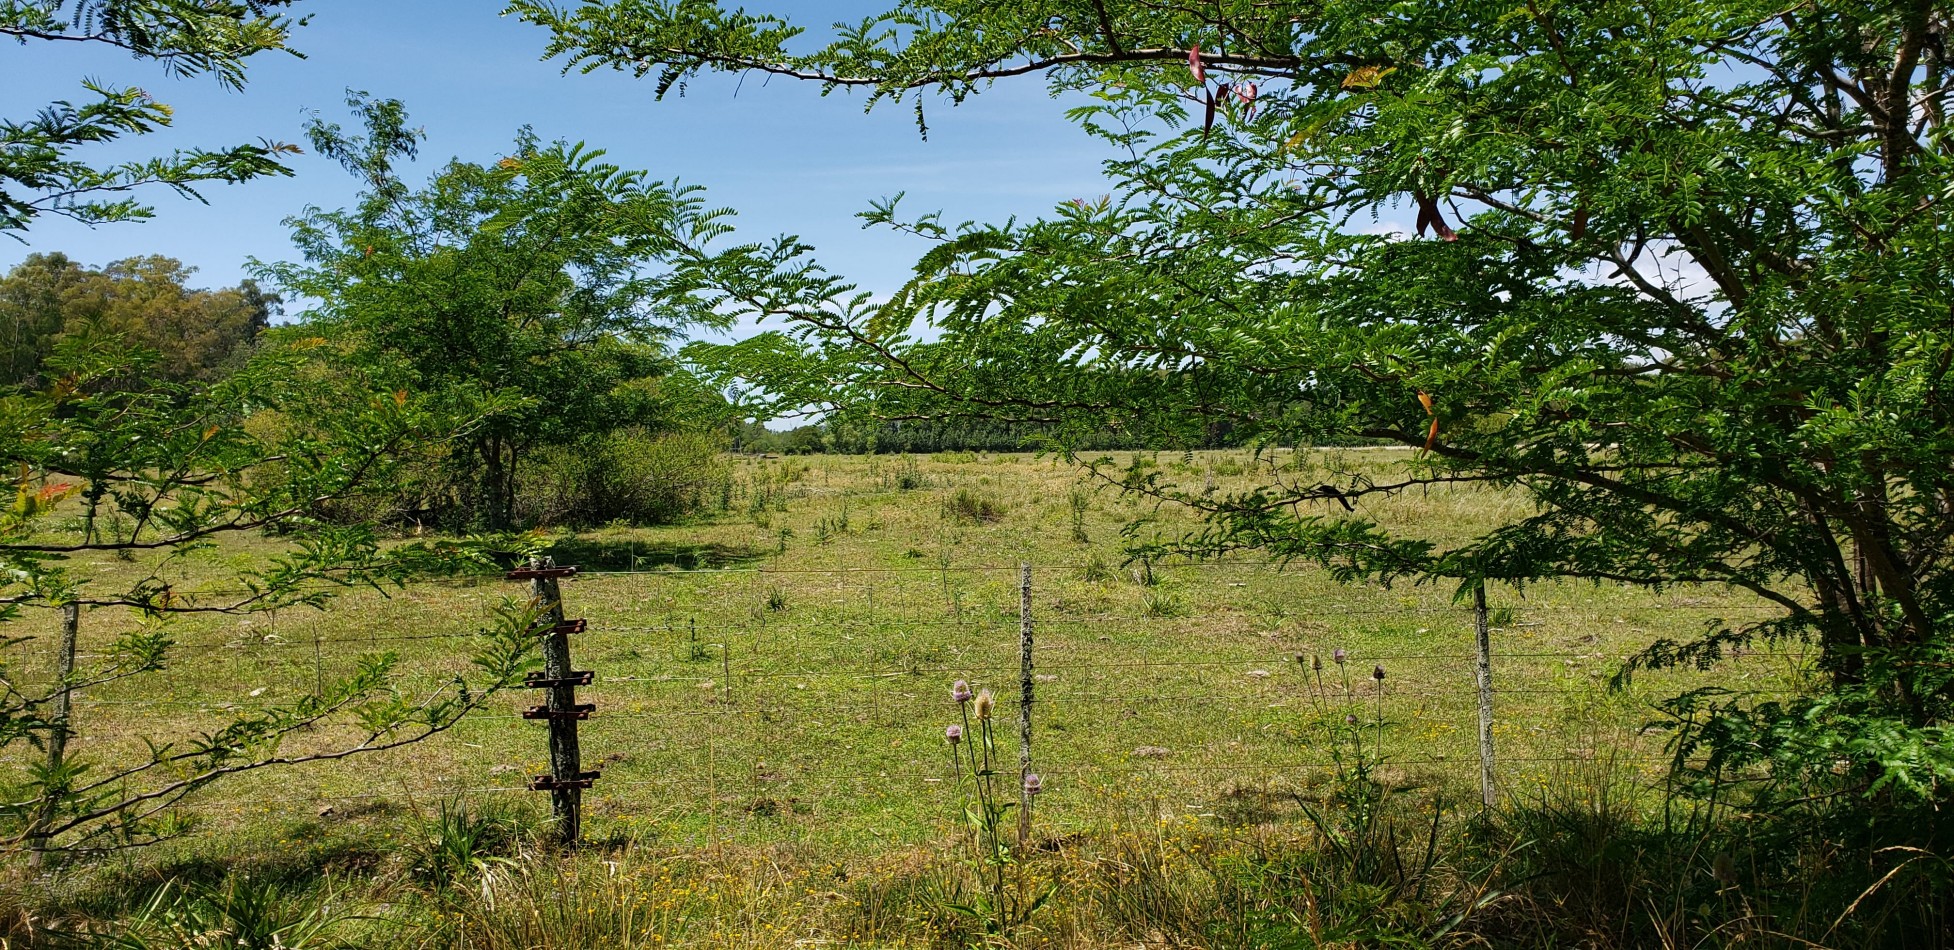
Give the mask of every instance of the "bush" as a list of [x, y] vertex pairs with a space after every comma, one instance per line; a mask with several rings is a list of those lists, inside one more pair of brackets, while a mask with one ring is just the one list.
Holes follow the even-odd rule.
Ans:
[[729, 498], [727, 484], [732, 476], [716, 437], [686, 433], [655, 435], [638, 428], [625, 428], [582, 446], [551, 448], [538, 453], [521, 474], [518, 496], [518, 517], [525, 524], [585, 527], [620, 521], [641, 525], [671, 523]]

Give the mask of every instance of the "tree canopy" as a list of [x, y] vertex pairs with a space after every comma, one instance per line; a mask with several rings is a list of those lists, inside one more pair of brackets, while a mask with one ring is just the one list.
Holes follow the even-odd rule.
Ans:
[[[736, 375], [757, 376], [787, 405], [827, 401], [886, 416], [999, 416], [1086, 434], [1111, 425], [1166, 444], [1194, 444], [1218, 422], [1268, 445], [1373, 438], [1419, 450], [1410, 473], [1387, 483], [1340, 471], [1220, 499], [1146, 475], [1106, 477], [1212, 515], [1199, 537], [1136, 538], [1139, 548], [1213, 554], [1246, 547], [1325, 564], [1347, 578], [1526, 583], [1552, 579], [1735, 584], [1781, 609], [1766, 623], [1716, 626], [1698, 641], [1653, 643], [1641, 663], [1705, 662], [1755, 637], [1814, 637], [1838, 689], [1801, 704], [1722, 709], [1714, 766], [1767, 762], [1796, 775], [1851, 760], [1853, 782], [1930, 793], [1954, 768], [1937, 739], [1953, 708], [1946, 659], [1954, 624], [1954, 421], [1947, 376], [1954, 363], [1954, 228], [1949, 228], [1948, 3], [1763, 3], [1741, 0], [1358, 4], [1231, 0], [1191, 8], [1130, 0], [1043, 3], [903, 2], [812, 47], [789, 19], [702, 2], [517, 0], [512, 9], [550, 29], [567, 66], [655, 76], [660, 94], [701, 71], [762, 71], [867, 91], [871, 102], [940, 93], [959, 99], [1015, 75], [1042, 74], [1083, 129], [1109, 144], [1109, 195], [1080, 197], [1037, 222], [954, 226], [883, 203], [866, 216], [932, 240], [909, 285], [885, 303], [865, 298], [789, 243], [730, 253], [710, 305], [795, 319], [799, 334], [701, 352]], [[1363, 516], [1369, 497], [1457, 482], [1515, 487], [1534, 508], [1456, 545], [1396, 535]], [[1721, 701], [1698, 695], [1678, 700], [1678, 712]]]
[[675, 409], [703, 392], [658, 382], [673, 368], [664, 344], [674, 330], [690, 321], [719, 323], [711, 314], [688, 314], [662, 306], [671, 282], [659, 262], [718, 226], [723, 212], [707, 211], [694, 189], [659, 182], [604, 161], [602, 152], [579, 144], [542, 142], [524, 130], [507, 156], [483, 165], [455, 159], [438, 170], [424, 188], [409, 186], [395, 166], [416, 153], [420, 132], [409, 127], [400, 102], [355, 97], [351, 104], [367, 128], [354, 135], [322, 122], [311, 129], [316, 150], [337, 159], [369, 186], [358, 208], [331, 212], [314, 209], [291, 221], [305, 264], [263, 267], [279, 286], [319, 303], [304, 314], [307, 333], [327, 332], [349, 347], [349, 359], [397, 385], [440, 397], [501, 399], [503, 408], [459, 445], [451, 469], [464, 475], [466, 522], [502, 531], [515, 525], [519, 473], [534, 449], [581, 442], [624, 427], [672, 428]]
[[208, 290], [187, 286], [195, 270], [174, 259], [157, 255], [116, 261], [96, 270], [57, 253], [31, 254], [0, 280], [0, 385], [16, 385], [36, 379], [44, 362], [62, 339], [108, 338], [155, 354], [154, 376], [171, 381], [213, 380], [239, 366], [282, 303], [248, 279], [235, 288]]

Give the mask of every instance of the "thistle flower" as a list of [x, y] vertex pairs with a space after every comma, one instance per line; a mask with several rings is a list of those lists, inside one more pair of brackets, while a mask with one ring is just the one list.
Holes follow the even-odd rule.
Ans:
[[1039, 775], [1035, 773], [1031, 773], [1024, 776], [1023, 783], [1023, 787], [1026, 794], [1030, 796], [1036, 796], [1042, 792], [1042, 781]]
[[1338, 648], [1333, 651], [1333, 661], [1339, 666], [1345, 665], [1348, 654], [1343, 648]]
[[996, 699], [989, 688], [985, 688], [978, 693], [975, 698], [975, 712], [979, 720], [987, 720], [991, 718]]
[[945, 733], [946, 738], [950, 745], [954, 747], [962, 741], [963, 735], [963, 730], [961, 726], [957, 725], [951, 725], [946, 728]]
[[1385, 668], [1380, 664], [1375, 666], [1372, 675], [1373, 679], [1381, 683], [1386, 677]]
[[1353, 726], [1357, 725], [1358, 721], [1357, 717], [1353, 714], [1347, 714], [1345, 718], [1346, 724]]
[[968, 703], [972, 698], [972, 693], [966, 680], [959, 679], [953, 683], [952, 692], [953, 701], [959, 704]]

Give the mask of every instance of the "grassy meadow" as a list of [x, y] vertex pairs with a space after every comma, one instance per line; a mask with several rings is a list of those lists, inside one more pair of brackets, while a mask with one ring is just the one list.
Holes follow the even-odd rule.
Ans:
[[[523, 786], [547, 767], [543, 725], [518, 715], [538, 695], [517, 690], [449, 733], [394, 753], [250, 775], [206, 789], [174, 811], [181, 838], [150, 848], [89, 859], [55, 874], [9, 869], [6, 912], [16, 945], [52, 944], [58, 931], [143, 930], [146, 898], [165, 880], [226, 914], [243, 887], [273, 887], [291, 919], [330, 921], [331, 939], [376, 946], [917, 946], [985, 940], [1030, 946], [1260, 946], [1249, 923], [1215, 919], [1231, 884], [1326, 833], [1311, 803], [1334, 801], [1351, 752], [1329, 737], [1352, 714], [1381, 784], [1416, 813], [1392, 849], [1410, 845], [1426, 822], [1485, 840], [1425, 869], [1417, 894], [1376, 895], [1371, 921], [1438, 944], [1527, 902], [1487, 884], [1518, 839], [1480, 822], [1472, 614], [1449, 587], [1339, 585], [1316, 567], [1258, 561], [1125, 563], [1120, 527], [1141, 518], [1169, 534], [1196, 526], [1191, 516], [1092, 486], [1062, 461], [1023, 454], [735, 459], [722, 513], [689, 524], [554, 535], [553, 556], [584, 571], [563, 586], [567, 613], [590, 624], [572, 643], [577, 666], [598, 676], [579, 696], [599, 708], [581, 730], [584, 765], [604, 772], [586, 799], [586, 853], [548, 858], [529, 836], [548, 802]], [[1641, 590], [1571, 583], [1492, 591], [1498, 788], [1509, 804], [1581, 801], [1623, 820], [1658, 799], [1664, 751], [1651, 702], [1701, 684], [1771, 695], [1797, 689], [1806, 673], [1792, 654], [1747, 654], [1714, 670], [1644, 674], [1622, 691], [1605, 687], [1623, 657], [1659, 637], [1688, 638], [1713, 619], [1758, 616], [1758, 601], [1720, 589]], [[390, 593], [350, 592], [324, 610], [182, 620], [170, 669], [77, 697], [75, 756], [111, 761], [153, 738], [208, 731], [226, 710], [293, 698], [348, 670], [362, 652], [397, 651], [412, 683], [431, 683], [462, 669], [490, 606], [525, 589], [498, 579], [470, 579]], [[1027, 888], [1053, 887], [1051, 900], [1023, 928], [987, 937], [952, 906], [970, 892], [963, 800], [942, 731], [956, 720], [952, 679], [998, 690], [1006, 759], [1016, 768], [1019, 563], [1032, 564], [1036, 636], [1035, 769], [1044, 777]], [[1472, 486], [1399, 494], [1365, 510], [1388, 525], [1441, 540], [1466, 537], [1521, 510], [1520, 498]], [[1243, 451], [1157, 457], [1171, 477], [1224, 490], [1270, 477], [1269, 466], [1357, 465], [1382, 473], [1404, 457], [1388, 450], [1256, 460]], [[87, 564], [99, 576], [162, 576], [187, 596], [222, 588], [230, 569], [273, 551], [269, 540], [232, 540], [176, 562]], [[50, 675], [52, 617], [28, 617], [14, 675]], [[1372, 945], [1335, 929], [1327, 904], [1294, 924], [1320, 945]], [[131, 618], [103, 611], [82, 617], [82, 654], [109, 641]], [[482, 837], [439, 871], [458, 827]], [[17, 782], [31, 751], [17, 744], [1, 766]], [[1468, 906], [1467, 924], [1437, 925]]]

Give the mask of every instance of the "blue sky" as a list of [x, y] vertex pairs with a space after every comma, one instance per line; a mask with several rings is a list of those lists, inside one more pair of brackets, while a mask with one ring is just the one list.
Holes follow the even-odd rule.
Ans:
[[[873, 292], [886, 293], [902, 283], [921, 248], [913, 238], [861, 227], [854, 215], [876, 198], [903, 192], [909, 213], [940, 209], [951, 221], [1035, 215], [1066, 199], [1103, 194], [1102, 148], [1072, 127], [1038, 80], [1005, 83], [954, 108], [946, 102], [929, 104], [930, 138], [920, 140], [909, 108], [884, 106], [864, 115], [861, 98], [838, 92], [823, 99], [814, 85], [760, 77], [702, 76], [683, 96], [654, 101], [651, 83], [613, 72], [562, 75], [559, 64], [540, 60], [547, 33], [500, 14], [501, 0], [315, 0], [300, 5], [313, 19], [293, 40], [306, 59], [268, 55], [253, 60], [247, 89], [228, 93], [209, 79], [172, 80], [156, 65], [73, 44], [0, 45], [0, 111], [20, 120], [51, 100], [84, 97], [82, 78], [141, 86], [177, 110], [174, 128], [89, 152], [88, 160], [131, 159], [190, 145], [214, 146], [268, 139], [299, 143], [309, 110], [343, 121], [346, 88], [402, 99], [429, 137], [419, 164], [424, 175], [452, 156], [481, 161], [505, 153], [518, 126], [531, 125], [545, 138], [588, 142], [623, 166], [706, 186], [711, 205], [737, 208], [743, 236], [796, 233], [817, 247], [823, 264]], [[61, 250], [90, 265], [149, 252], [176, 257], [198, 268], [200, 285], [229, 285], [244, 277], [246, 257], [279, 260], [294, 256], [282, 219], [311, 204], [334, 209], [351, 204], [357, 188], [335, 164], [306, 154], [293, 162], [297, 177], [206, 189], [207, 206], [154, 191], [155, 220], [92, 229], [44, 217], [21, 244], [0, 238], [0, 269], [32, 252]], [[816, 27], [870, 13], [878, 4], [861, 0], [754, 0], [749, 7], [784, 11]]]

